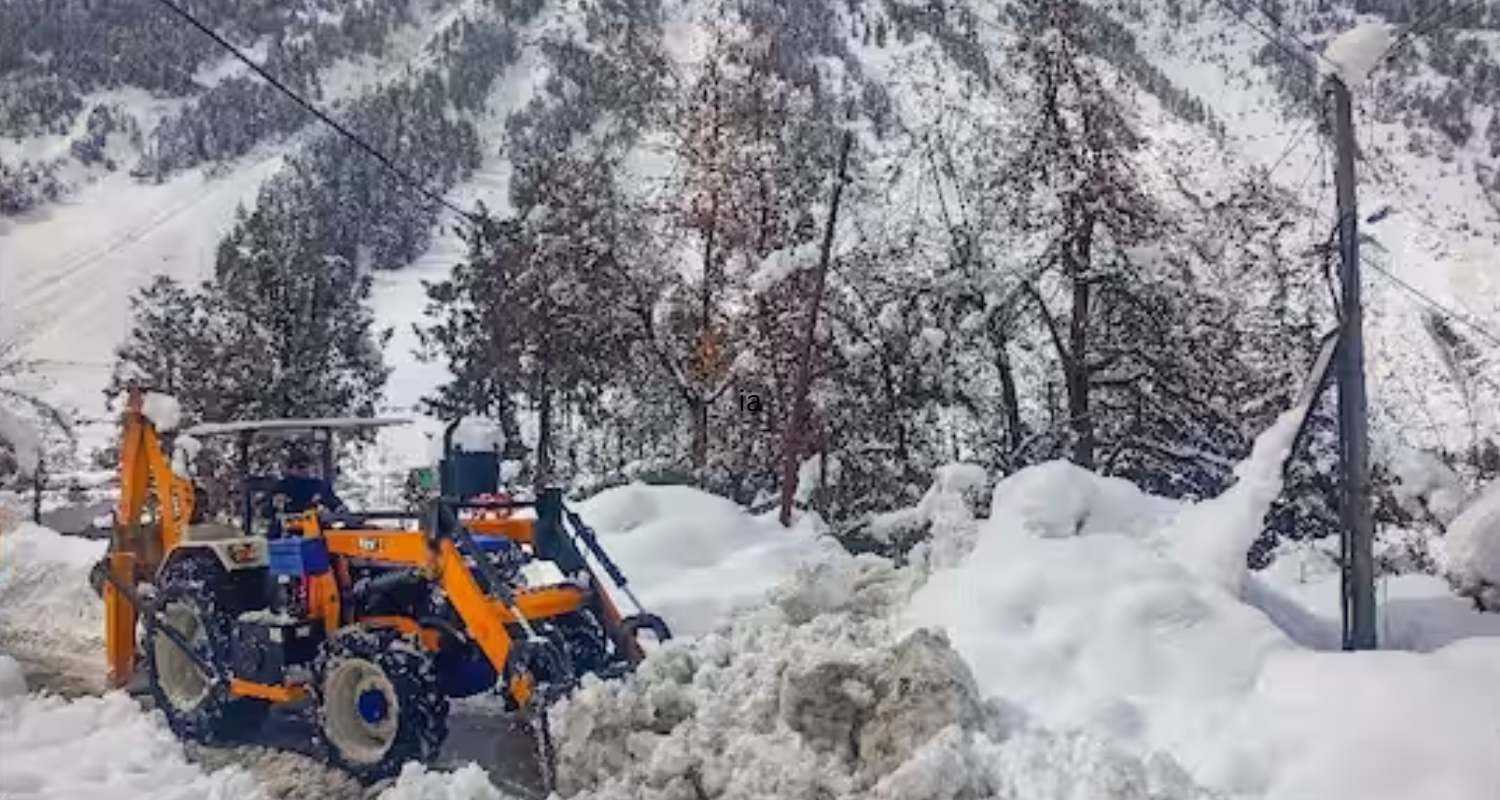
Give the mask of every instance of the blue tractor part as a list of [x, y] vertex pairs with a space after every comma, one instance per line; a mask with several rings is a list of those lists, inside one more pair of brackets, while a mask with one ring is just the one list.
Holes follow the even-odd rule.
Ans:
[[367, 689], [358, 696], [356, 703], [356, 707], [362, 719], [366, 722], [372, 724], [377, 724], [383, 721], [389, 715], [389, 703], [384, 693], [376, 689]]

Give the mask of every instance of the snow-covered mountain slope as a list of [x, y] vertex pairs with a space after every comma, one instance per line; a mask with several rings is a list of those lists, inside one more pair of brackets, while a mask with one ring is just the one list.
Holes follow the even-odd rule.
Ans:
[[[1500, 64], [1500, 31], [1473, 28], [1464, 14], [1448, 20], [1456, 42], [1474, 48], [1470, 72], [1455, 77], [1450, 63], [1444, 75], [1431, 66], [1460, 45], [1421, 36], [1402, 44], [1409, 67], [1380, 66], [1366, 81], [1353, 86], [1361, 224], [1371, 405], [1377, 445], [1463, 449], [1482, 436], [1495, 436], [1497, 418], [1486, 402], [1480, 404], [1445, 381], [1444, 354], [1427, 321], [1433, 307], [1382, 273], [1388, 273], [1493, 334], [1500, 327], [1500, 186], [1494, 183], [1500, 152], [1488, 132], [1500, 115], [1486, 98], [1484, 67]], [[1354, 14], [1354, 4], [1280, 3], [1280, 28], [1251, 7], [1245, 23], [1220, 4], [1139, 4], [1098, 2], [1135, 34], [1138, 51], [1179, 85], [1204, 102], [1223, 123], [1225, 144], [1240, 165], [1259, 165], [1307, 204], [1307, 227], [1289, 232], [1288, 240], [1305, 249], [1326, 241], [1334, 228], [1332, 139], [1314, 105], [1321, 75], [1293, 70], [1287, 57], [1257, 31], [1278, 31], [1284, 44], [1323, 72], [1330, 67], [1318, 54], [1340, 31], [1381, 18]], [[1417, 108], [1454, 90], [1479, 93], [1449, 113], [1470, 135], [1458, 144]], [[1465, 335], [1476, 335], [1460, 321], [1454, 327]], [[1398, 36], [1407, 26], [1392, 24]]]
[[102, 410], [102, 392], [112, 364], [114, 348], [123, 340], [130, 320], [128, 298], [156, 274], [194, 283], [211, 274], [215, 250], [232, 223], [237, 207], [253, 204], [261, 183], [281, 166], [280, 155], [273, 150], [259, 157], [249, 157], [222, 177], [211, 178], [195, 171], [177, 175], [160, 185], [141, 185], [125, 174], [113, 173], [90, 185], [70, 199], [12, 223], [9, 232], [0, 238], [0, 270], [4, 283], [0, 290], [7, 303], [6, 334], [24, 339], [28, 355], [40, 362], [53, 383], [48, 399], [97, 414]]
[[[261, 186], [322, 131], [305, 122], [291, 134], [264, 133], [246, 152], [171, 171], [159, 185], [108, 172], [62, 198], [0, 222], [0, 336], [21, 339], [50, 382], [45, 396], [97, 418], [113, 354], [129, 324], [128, 295], [158, 273], [189, 280], [209, 276], [218, 243], [241, 205], [252, 205]], [[1294, 95], [1277, 89], [1285, 70], [1262, 56], [1266, 43], [1215, 3], [1155, 4], [1096, 2], [1136, 38], [1125, 54], [1155, 67], [1164, 84], [1150, 84], [1127, 65], [1112, 70], [1115, 91], [1134, 98], [1147, 146], [1136, 160], [1143, 180], [1171, 203], [1186, 204], [1183, 188], [1211, 203], [1259, 167], [1305, 206], [1279, 236], [1285, 253], [1303, 253], [1326, 242], [1331, 228], [1331, 168], [1325, 140]], [[970, 145], [1005, 131], [1007, 92], [977, 89], [984, 68], [1002, 78], [1018, 69], [1015, 22], [991, 4], [957, 4], [940, 14], [904, 2], [800, 5], [786, 16], [800, 40], [789, 50], [826, 85], [850, 87], [884, 118], [860, 121], [866, 173], [893, 175], [880, 209], [938, 221], [952, 202], [927, 142], [934, 131]], [[434, 48], [465, 20], [517, 15], [515, 61], [496, 55], [499, 73], [480, 108], [454, 112], [474, 125], [481, 159], [476, 169], [456, 177], [446, 196], [461, 207], [480, 201], [503, 213], [509, 206], [512, 135], [506, 126], [517, 112], [577, 103], [579, 128], [558, 139], [607, 134], [619, 111], [589, 83], [606, 78], [563, 58], [562, 41], [588, 52], [600, 22], [657, 25], [672, 81], [686, 80], [700, 66], [718, 6], [694, 0], [607, 7], [424, 0], [403, 5], [406, 15], [372, 52], [350, 51], [315, 69], [319, 102], [339, 110], [387, 83], [438, 64]], [[1426, 115], [1406, 126], [1401, 109], [1382, 107], [1391, 75], [1380, 73], [1360, 94], [1362, 209], [1392, 211], [1364, 227], [1366, 259], [1492, 330], [1500, 326], [1500, 284], [1492, 254], [1500, 231], [1500, 212], [1481, 180], [1494, 174], [1486, 137], [1477, 133], [1461, 146], [1441, 146]], [[1464, 448], [1500, 432], [1485, 388], [1467, 392], [1452, 380], [1423, 303], [1372, 270], [1366, 278], [1372, 407], [1377, 445]], [[378, 323], [395, 331], [384, 356], [394, 370], [384, 398], [388, 409], [405, 414], [447, 376], [444, 366], [415, 359], [413, 324], [424, 320], [423, 282], [441, 278], [466, 249], [446, 214], [431, 228], [432, 239], [398, 269], [376, 271], [373, 303]], [[655, 148], [665, 123], [653, 117], [625, 160], [633, 189], [647, 194], [677, 168]], [[145, 129], [187, 107], [198, 94], [154, 98], [124, 86], [89, 94], [88, 102], [124, 102]], [[1355, 19], [1347, 2], [1328, 14], [1291, 2], [1286, 23], [1315, 46]], [[67, 148], [71, 131], [0, 141], [0, 158], [50, 157]], [[425, 460], [433, 422], [391, 433], [390, 448], [401, 459]], [[216, 53], [202, 59], [194, 75], [205, 90], [222, 86], [244, 71]], [[855, 219], [847, 246], [897, 236], [889, 218]], [[1444, 87], [1454, 80], [1420, 65], [1403, 81]], [[1467, 125], [1484, 131], [1496, 113], [1480, 102], [1465, 110]], [[932, 255], [948, 245], [936, 224], [915, 241]], [[269, 58], [285, 46], [272, 33], [245, 43]], [[1203, 105], [1210, 117], [1181, 113], [1183, 96]], [[553, 79], [571, 99], [537, 95]], [[309, 16], [332, 13], [321, 0], [307, 0]], [[685, 247], [680, 268], [690, 276], [697, 257]], [[1465, 33], [1493, 53], [1492, 33]], [[1120, 44], [1110, 39], [1113, 54], [1102, 61], [1122, 64]], [[89, 444], [107, 441], [108, 427], [100, 427]], [[111, 134], [108, 148], [125, 147]], [[406, 154], [419, 165], [425, 153]]]
[[[104, 417], [104, 390], [118, 347], [130, 324], [129, 297], [153, 278], [164, 274], [189, 286], [212, 276], [219, 241], [228, 233], [240, 209], [253, 208], [264, 182], [286, 169], [286, 156], [302, 151], [310, 138], [332, 135], [304, 113], [291, 135], [267, 138], [242, 155], [170, 174], [156, 183], [119, 169], [89, 173], [66, 195], [0, 221], [0, 338], [19, 342], [45, 382], [38, 393], [48, 401], [79, 412], [84, 449], [105, 444], [113, 433]], [[333, 59], [316, 70], [317, 102], [338, 119], [360, 100], [439, 61], [439, 48], [470, 21], [492, 21], [502, 12], [487, 4], [425, 0], [404, 5], [406, 22], [396, 25], [374, 50]], [[401, 367], [410, 365], [410, 323], [421, 313], [421, 282], [444, 272], [457, 253], [446, 219], [429, 253], [399, 275], [381, 275], [376, 311], [397, 333], [392, 352]], [[507, 176], [496, 154], [506, 115], [524, 101], [531, 68], [524, 65], [492, 89], [487, 106], [474, 116], [478, 127], [487, 133], [485, 151], [491, 154], [470, 183], [454, 192], [455, 201], [505, 202]], [[249, 73], [233, 56], [218, 53], [196, 76], [198, 95], [158, 98], [139, 91], [111, 90], [84, 95], [85, 107], [127, 99], [123, 107], [148, 132], [165, 117], [182, 112], [226, 79]], [[70, 137], [50, 134], [1, 141], [0, 157], [46, 159], [66, 156]], [[404, 375], [392, 383], [392, 404], [406, 408], [437, 380], [415, 366], [417, 388], [402, 391]], [[111, 142], [122, 165], [151, 154], [150, 148]], [[249, 56], [265, 58], [265, 39], [249, 49]], [[404, 451], [422, 440], [397, 438]]]

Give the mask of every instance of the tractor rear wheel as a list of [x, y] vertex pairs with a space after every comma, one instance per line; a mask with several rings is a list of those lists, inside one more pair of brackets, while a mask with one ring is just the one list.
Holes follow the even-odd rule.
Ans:
[[268, 714], [269, 704], [261, 699], [234, 697], [229, 693], [229, 615], [220, 604], [221, 589], [213, 568], [197, 562], [179, 562], [164, 575], [159, 598], [160, 620], [186, 638], [197, 658], [219, 672], [219, 676], [205, 674], [201, 667], [156, 625], [147, 625], [143, 645], [151, 694], [174, 732], [182, 738], [207, 743], [221, 742], [242, 738], [258, 729]]
[[326, 642], [316, 665], [319, 733], [330, 762], [364, 781], [373, 782], [395, 775], [407, 760], [428, 762], [437, 755], [447, 734], [448, 699], [439, 687], [433, 656], [409, 639], [391, 631], [371, 631], [351, 627]]

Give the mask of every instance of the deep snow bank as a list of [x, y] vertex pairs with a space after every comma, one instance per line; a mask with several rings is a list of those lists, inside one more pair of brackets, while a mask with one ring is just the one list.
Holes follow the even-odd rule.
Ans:
[[1442, 560], [1445, 568], [1461, 590], [1482, 600], [1487, 608], [1500, 610], [1500, 480], [1489, 487], [1450, 524], [1442, 543]]
[[1139, 760], [1087, 734], [1057, 735], [1029, 728], [1023, 715], [998, 702], [984, 700], [970, 670], [938, 631], [918, 631], [898, 637], [890, 611], [908, 595], [910, 574], [877, 557], [832, 556], [804, 566], [772, 595], [770, 604], [696, 640], [675, 642], [652, 654], [631, 679], [612, 683], [590, 682], [554, 711], [562, 796], [600, 800], [746, 798], [1073, 798], [1166, 799], [1204, 796], [1169, 758]]
[[781, 527], [772, 517], [754, 517], [732, 501], [690, 487], [634, 484], [612, 488], [574, 506], [582, 518], [597, 531], [606, 550], [621, 568], [641, 601], [668, 622], [675, 634], [692, 636], [709, 631], [736, 609], [757, 603], [801, 562], [834, 545], [817, 541], [816, 520], [806, 516], [790, 530]]
[[974, 672], [982, 692], [1014, 702], [1048, 727], [1094, 731], [1142, 755], [1170, 753], [1211, 789], [1276, 798], [1492, 798], [1500, 780], [1500, 733], [1493, 724], [1500, 712], [1500, 638], [1464, 638], [1425, 654], [1390, 652], [1349, 654], [1304, 649], [1240, 595], [1252, 589], [1275, 592], [1272, 582], [1245, 581], [1242, 542], [1263, 514], [1278, 478], [1269, 469], [1282, 442], [1265, 440], [1240, 474], [1242, 483], [1217, 499], [1180, 509], [1170, 521], [1161, 521], [1170, 507], [1129, 487], [1070, 466], [1051, 464], [1024, 471], [997, 485], [991, 520], [981, 525], [965, 559], [934, 570], [905, 613], [907, 627], [942, 626]]
[[0, 697], [0, 795], [13, 800], [251, 800], [265, 797], [251, 773], [234, 766], [209, 773], [185, 759], [182, 747], [157, 713], [145, 713], [136, 702], [121, 692], [112, 692], [103, 696], [66, 700], [50, 696], [18, 694]]
[[23, 523], [17, 528], [0, 533], [0, 641], [15, 640], [73, 651], [93, 650], [102, 655], [103, 627], [103, 606], [88, 583], [89, 570], [103, 556], [106, 545], [104, 541], [65, 536], [31, 523]]

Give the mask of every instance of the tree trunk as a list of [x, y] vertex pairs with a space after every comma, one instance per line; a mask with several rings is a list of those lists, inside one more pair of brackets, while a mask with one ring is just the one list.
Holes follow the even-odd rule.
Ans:
[[1076, 278], [1073, 282], [1073, 305], [1070, 324], [1070, 349], [1072, 354], [1065, 366], [1065, 376], [1068, 398], [1069, 420], [1074, 436], [1072, 460], [1080, 466], [1090, 469], [1094, 467], [1094, 434], [1090, 411], [1087, 372], [1085, 366], [1087, 339], [1087, 308], [1091, 289], [1086, 281]]
[[505, 440], [504, 451], [501, 457], [509, 459], [523, 459], [526, 454], [514, 401], [506, 391], [502, 389], [497, 398], [498, 420]]
[[1008, 337], [1001, 335], [997, 344], [997, 354], [996, 365], [1000, 380], [1006, 427], [1006, 461], [1008, 465], [1020, 448], [1023, 433], [1019, 407], [1018, 392], [1014, 375], [1014, 370], [1008, 351]]
[[1074, 433], [1073, 461], [1086, 469], [1093, 469], [1095, 464], [1095, 445], [1094, 424], [1090, 414], [1088, 353], [1088, 341], [1092, 275], [1089, 269], [1091, 258], [1091, 240], [1094, 221], [1092, 216], [1085, 212], [1073, 241], [1069, 245], [1067, 270], [1072, 282], [1072, 303], [1069, 331], [1069, 356], [1064, 363], [1068, 395], [1070, 425]]
[[690, 411], [692, 418], [692, 437], [691, 454], [693, 466], [700, 472], [706, 468], [708, 445], [708, 420], [709, 404], [706, 398], [699, 396], [690, 399]]
[[846, 131], [842, 141], [838, 169], [831, 200], [829, 214], [823, 237], [806, 326], [801, 344], [792, 399], [792, 412], [788, 420], [783, 441], [783, 467], [782, 471], [780, 521], [784, 527], [790, 527], [792, 506], [796, 488], [798, 467], [800, 462], [802, 434], [809, 416], [808, 395], [811, 380], [813, 347], [820, 309], [826, 284], [826, 278], [843, 188], [847, 178], [847, 162], [852, 143], [852, 133]]
[[[717, 276], [715, 266], [715, 244], [720, 203], [719, 187], [715, 184], [710, 186], [708, 224], [704, 233], [703, 264], [703, 280], [700, 295], [701, 304], [698, 341], [695, 356], [699, 367], [697, 395], [689, 400], [689, 410], [692, 417], [692, 464], [700, 474], [706, 468], [708, 449], [709, 395], [706, 357], [713, 324], [713, 288]], [[719, 154], [718, 145], [721, 132], [721, 100], [716, 88], [711, 104], [712, 120], [712, 131], [708, 158], [711, 172], [717, 172]], [[718, 180], [714, 174], [710, 180]]]
[[544, 366], [542, 371], [541, 390], [538, 405], [538, 429], [537, 462], [535, 477], [535, 487], [538, 497], [545, 487], [551, 482], [553, 477], [552, 452], [553, 425], [552, 414], [552, 398], [549, 382], [548, 368]]
[[[32, 521], [40, 526], [42, 521], [41, 514], [42, 496], [47, 480], [44, 460], [39, 456], [34, 465], [33, 476]], [[21, 452], [18, 447], [17, 453]]]

